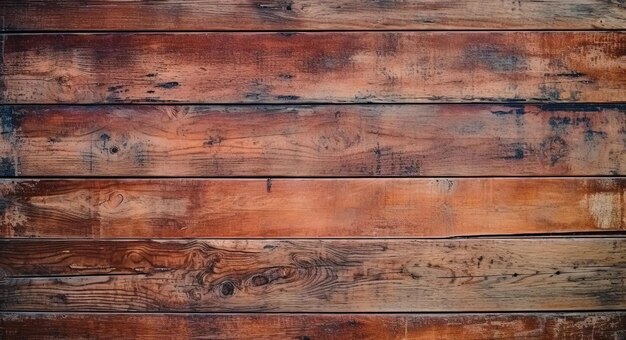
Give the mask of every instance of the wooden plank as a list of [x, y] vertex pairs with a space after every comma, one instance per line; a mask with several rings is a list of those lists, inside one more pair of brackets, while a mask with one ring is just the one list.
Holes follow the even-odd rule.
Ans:
[[85, 238], [176, 237], [440, 237], [491, 234], [502, 234], [623, 231], [626, 225], [624, 216], [626, 178], [570, 178], [518, 179], [494, 178], [490, 179], [270, 179], [233, 179], [201, 180], [175, 179], [149, 180], [5, 180], [0, 183], [1, 205], [0, 236], [5, 237], [70, 237]]
[[5, 240], [0, 243], [0, 265], [4, 278], [0, 284], [0, 308], [5, 311], [99, 311], [308, 312], [408, 312], [616, 310], [626, 308], [626, 292], [623, 284], [626, 274], [626, 238], [537, 238], [531, 239], [390, 240], [295, 240], [91, 241], [57, 241]]
[[11, 31], [22, 30], [265, 30], [409, 29], [569, 29], [626, 28], [626, 10], [620, 1], [581, 0], [489, 2], [475, 0], [416, 1], [369, 1], [347, 0], [338, 1], [306, 0], [283, 1], [279, 0], [258, 1], [253, 0], [191, 1], [182, 0], [153, 2], [141, 1], [84, 0], [80, 2], [66, 0], [48, 1], [26, 0], [4, 0], [0, 5], [3, 18], [3, 30]]
[[305, 106], [10, 106], [0, 107], [2, 134], [0, 141], [0, 173], [4, 176], [188, 176], [470, 176], [626, 175], [626, 105], [551, 104], [535, 105], [449, 105], [327, 105]]
[[622, 102], [626, 99], [625, 32], [383, 32], [251, 33], [114, 34], [37, 34], [3, 35], [3, 51], [0, 99], [3, 103], [41, 103], [193, 102], [198, 103], [371, 102], [503, 102], [539, 101], [560, 102]]
[[188, 339], [296, 339], [421, 339], [425, 340], [492, 339], [578, 339], [613, 340], [623, 338], [626, 328], [626, 312], [603, 312], [599, 313], [560, 313], [508, 314], [405, 314], [352, 315], [348, 314], [145, 314], [34, 313], [0, 313], [0, 337], [7, 339], [84, 339], [88, 338], [107, 339], [134, 338], [139, 339], [183, 338]]

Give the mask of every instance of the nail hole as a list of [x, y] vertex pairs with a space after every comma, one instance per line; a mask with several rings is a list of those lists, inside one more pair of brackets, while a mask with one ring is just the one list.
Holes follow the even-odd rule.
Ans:
[[119, 151], [118, 147], [115, 146], [111, 148], [110, 151], [113, 155], [114, 154], [118, 152]]

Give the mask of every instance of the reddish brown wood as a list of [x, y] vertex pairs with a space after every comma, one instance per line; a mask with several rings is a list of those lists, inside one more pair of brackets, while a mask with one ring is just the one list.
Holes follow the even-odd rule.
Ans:
[[4, 278], [0, 283], [0, 309], [7, 311], [107, 311], [320, 312], [534, 311], [547, 311], [625, 309], [626, 297], [623, 284], [626, 273], [626, 238], [591, 238], [545, 239], [528, 239], [400, 240], [289, 240], [97, 241], [48, 241], [14, 240], [0, 242], [0, 269]]
[[55, 313], [50, 314], [0, 313], [0, 337], [7, 339], [84, 339], [88, 338], [107, 339], [118, 339], [122, 338], [145, 339], [181, 338], [188, 339], [329, 339], [399, 339], [448, 340], [471, 339], [479, 340], [513, 338], [545, 340], [556, 339], [578, 339], [613, 340], [622, 338], [626, 329], [626, 312], [606, 312], [602, 313], [580, 313], [486, 314], [391, 314], [371, 315], [317, 314], [292, 315], [284, 314], [123, 314]]
[[619, 231], [625, 229], [624, 198], [625, 178], [590, 179], [515, 179], [488, 179], [289, 179], [159, 180], [35, 180], [3, 181], [0, 186], [1, 218], [1, 237], [122, 237], [395, 237], [444, 237], [464, 235]]
[[626, 152], [623, 141], [626, 136], [626, 105], [551, 104], [539, 105], [339, 105], [293, 106], [12, 106], [0, 107], [2, 134], [0, 141], [0, 173], [4, 176], [169, 176], [469, 176], [622, 175], [626, 173]]
[[68, 0], [45, 1], [29, 0], [4, 0], [0, 5], [3, 17], [2, 28], [9, 31], [22, 30], [275, 30], [397, 29], [566, 29], [626, 28], [626, 10], [620, 1], [583, 0], [486, 2], [478, 0], [398, 1], [366, 1], [350, 0], [332, 1], [310, 0], [238, 0], [204, 1], [175, 0], [171, 1], [137, 1], [83, 0], [79, 2]]
[[163, 102], [226, 103], [379, 102], [514, 102], [533, 101], [566, 102], [624, 102], [626, 90], [626, 68], [624, 64], [626, 33], [614, 32], [352, 32], [274, 33], [95, 34], [57, 34], [3, 35], [2, 70], [0, 80], [0, 100], [4, 103], [75, 103]]

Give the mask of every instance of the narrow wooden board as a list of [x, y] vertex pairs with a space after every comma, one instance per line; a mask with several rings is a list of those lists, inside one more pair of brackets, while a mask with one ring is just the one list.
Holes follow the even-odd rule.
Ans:
[[182, 338], [187, 339], [298, 339], [302, 340], [321, 339], [391, 339], [454, 340], [465, 339], [484, 340], [521, 338], [529, 340], [576, 339], [613, 340], [622, 338], [626, 329], [626, 312], [603, 312], [599, 313], [575, 313], [491, 314], [401, 314], [356, 315], [340, 314], [147, 314], [33, 313], [0, 313], [0, 337], [7, 339], [119, 339], [123, 338], [144, 339]]
[[409, 1], [366, 1], [350, 0], [334, 1], [312, 0], [243, 0], [197, 1], [180, 0], [152, 2], [146, 1], [135, 1], [91, 0], [78, 2], [69, 0], [59, 0], [52, 2], [29, 0], [3, 0], [0, 7], [3, 16], [2, 29], [8, 31], [33, 30], [264, 30], [410, 29], [569, 29], [626, 28], [626, 10], [620, 1], [581, 0], [487, 2], [478, 0]]
[[626, 178], [586, 179], [578, 178], [544, 179], [495, 178], [491, 179], [230, 179], [204, 180], [167, 179], [159, 180], [24, 180], [0, 182], [1, 237], [123, 238], [141, 237], [442, 237], [467, 235], [621, 231], [625, 230], [624, 197]]
[[0, 102], [5, 103], [103, 103], [134, 102], [250, 103], [355, 102], [513, 102], [532, 101], [565, 102], [623, 102], [626, 98], [626, 33], [613, 32], [347, 32], [279, 33], [85, 34], [37, 34], [3, 35], [3, 53], [0, 83]]
[[622, 238], [398, 240], [277, 240], [109, 241], [42, 241], [22, 240], [0, 241], [0, 266], [4, 277], [0, 284], [0, 308], [5, 311], [108, 311], [301, 312], [408, 312], [616, 310], [626, 308], [626, 291], [623, 284], [626, 274], [626, 239]]
[[473, 176], [626, 175], [626, 105], [553, 104], [519, 105], [446, 104], [442, 105], [326, 105], [304, 106], [131, 106], [0, 106], [2, 133], [0, 140], [0, 174], [4, 176], [209, 176]]

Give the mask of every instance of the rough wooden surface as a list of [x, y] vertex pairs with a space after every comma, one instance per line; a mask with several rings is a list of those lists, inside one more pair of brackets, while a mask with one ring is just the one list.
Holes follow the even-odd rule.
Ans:
[[568, 1], [564, 0], [514, 1], [449, 0], [427, 1], [414, 0], [404, 1], [369, 1], [347, 0], [336, 1], [314, 0], [243, 0], [197, 1], [182, 0], [170, 1], [70, 1], [4, 0], [1, 4], [3, 31], [27, 30], [244, 30], [395, 29], [569, 29], [626, 28], [626, 10], [623, 3], [618, 1], [584, 0]]
[[623, 231], [625, 227], [624, 178], [546, 178], [542, 179], [495, 178], [487, 179], [235, 179], [200, 180], [169, 179], [149, 180], [7, 180], [0, 182], [1, 221], [0, 237], [12, 237], [245, 237], [429, 237], [498, 234]]
[[624, 280], [626, 273], [626, 239], [621, 238], [398, 240], [277, 240], [109, 241], [40, 241], [22, 240], [0, 241], [0, 266], [4, 278], [0, 283], [0, 309], [7, 311], [149, 311], [334, 312], [525, 311], [606, 310], [626, 308]]
[[441, 105], [192, 106], [0, 106], [2, 133], [0, 140], [0, 173], [4, 176], [169, 176], [470, 176], [626, 175], [626, 105], [555, 104], [533, 105], [508, 105], [449, 104]]
[[622, 102], [626, 91], [626, 68], [624, 64], [626, 37], [625, 32], [328, 32], [306, 33], [218, 33], [144, 34], [44, 34], [4, 35], [0, 88], [0, 101], [4, 103], [97, 103], [142, 102], [245, 103], [324, 102], [518, 102], [524, 101], [559, 102]]
[[0, 313], [0, 337], [8, 339], [119, 339], [123, 338], [144, 339], [176, 338], [181, 339], [298, 339], [302, 340], [323, 339], [401, 339], [448, 340], [471, 339], [475, 340], [500, 339], [579, 339], [612, 340], [621, 339], [626, 333], [626, 312], [604, 312], [600, 313], [580, 313], [488, 314], [382, 314], [377, 315], [317, 314], [291, 315], [287, 314], [124, 314], [55, 313], [51, 314], [11, 313]]

